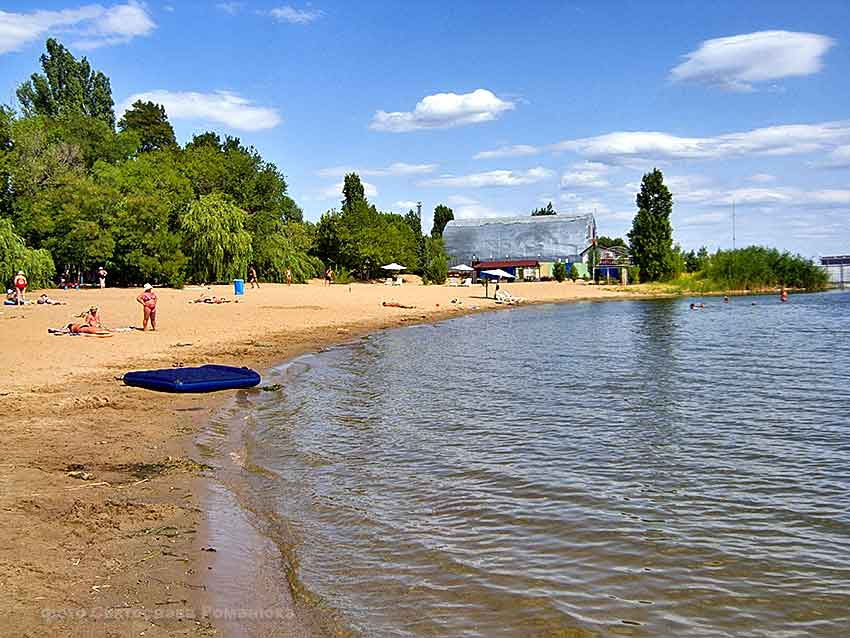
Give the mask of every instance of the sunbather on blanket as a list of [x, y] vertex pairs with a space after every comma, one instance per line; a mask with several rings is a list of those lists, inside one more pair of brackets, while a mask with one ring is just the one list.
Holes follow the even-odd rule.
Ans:
[[69, 334], [85, 334], [104, 335], [111, 334], [108, 330], [101, 327], [84, 324], [69, 323], [66, 328]]
[[37, 299], [36, 303], [40, 305], [66, 305], [66, 303], [64, 302], [51, 299], [45, 292]]

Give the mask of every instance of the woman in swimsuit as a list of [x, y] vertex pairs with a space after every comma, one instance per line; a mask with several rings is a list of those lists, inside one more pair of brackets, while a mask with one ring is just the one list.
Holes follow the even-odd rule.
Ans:
[[99, 314], [99, 310], [97, 306], [92, 306], [87, 313], [84, 321], [85, 325], [93, 327], [101, 328], [105, 327], [103, 325], [102, 318]]
[[66, 327], [71, 334], [88, 334], [103, 335], [112, 334], [107, 330], [96, 326], [92, 326], [85, 324], [79, 324], [69, 323]]
[[148, 322], [150, 321], [152, 331], [156, 331], [156, 308], [158, 299], [150, 284], [145, 284], [143, 293], [137, 297], [137, 301], [143, 305], [144, 312], [143, 321], [143, 331], [147, 331]]

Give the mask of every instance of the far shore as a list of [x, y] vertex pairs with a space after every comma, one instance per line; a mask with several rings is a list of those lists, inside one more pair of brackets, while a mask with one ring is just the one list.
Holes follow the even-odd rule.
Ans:
[[[264, 369], [293, 357], [379, 329], [440, 320], [464, 314], [510, 307], [484, 297], [484, 287], [421, 286], [415, 277], [406, 277], [410, 282], [398, 287], [379, 284], [324, 285], [319, 279], [304, 285], [263, 284], [236, 298], [230, 286], [159, 289], [159, 323], [157, 332], [126, 331], [107, 338], [47, 334], [48, 328], [61, 328], [92, 305], [98, 305], [108, 328], [140, 326], [142, 311], [135, 299], [140, 289], [48, 290], [49, 296], [68, 305], [0, 307], [0, 342], [7, 362], [0, 375], [0, 396], [5, 412], [4, 438], [6, 453], [0, 464], [0, 582], [7, 594], [0, 605], [0, 616], [9, 635], [35, 635], [42, 624], [51, 635], [135, 635], [156, 630], [145, 635], [211, 635], [216, 622], [203, 618], [179, 618], [178, 609], [201, 609], [211, 603], [205, 587], [208, 578], [226, 578], [210, 569], [215, 564], [204, 550], [202, 496], [211, 477], [205, 476], [193, 441], [199, 428], [233, 393], [188, 396], [160, 394], [124, 386], [119, 379], [128, 370], [215, 362]], [[530, 304], [672, 296], [638, 287], [620, 288], [571, 282], [505, 283], [501, 287]], [[296, 618], [291, 635], [333, 635], [336, 629], [291, 595], [280, 604]], [[95, 609], [135, 610], [108, 622], [91, 620]], [[229, 299], [231, 304], [190, 304], [201, 292]], [[28, 299], [34, 301], [41, 291], [29, 291]], [[384, 301], [413, 308], [384, 306]]]

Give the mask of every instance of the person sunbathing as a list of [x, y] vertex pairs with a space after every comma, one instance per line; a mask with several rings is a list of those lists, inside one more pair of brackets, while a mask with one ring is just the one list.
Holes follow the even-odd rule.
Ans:
[[86, 314], [84, 320], [85, 325], [92, 327], [104, 328], [102, 318], [99, 312], [99, 308], [96, 306], [92, 306]]
[[207, 296], [206, 293], [201, 293], [197, 299], [191, 300], [190, 299], [189, 303], [200, 303], [215, 304], [230, 303], [230, 300], [223, 297]]
[[65, 327], [70, 334], [88, 334], [101, 335], [110, 334], [110, 332], [104, 328], [85, 324], [80, 324], [70, 323]]
[[66, 303], [64, 302], [51, 299], [45, 292], [37, 299], [36, 303], [40, 305], [66, 305]]

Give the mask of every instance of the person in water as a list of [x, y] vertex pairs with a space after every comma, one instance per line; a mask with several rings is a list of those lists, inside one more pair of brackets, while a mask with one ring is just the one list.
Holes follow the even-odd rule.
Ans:
[[728, 296], [724, 296], [723, 303], [724, 303], [728, 304], [730, 301]]
[[142, 293], [137, 297], [137, 301], [143, 305], [143, 331], [147, 331], [148, 323], [150, 322], [152, 332], [156, 330], [156, 312], [158, 299], [156, 294], [153, 290], [152, 285], [146, 282]]
[[787, 290], [783, 287], [781, 290], [780, 297], [780, 303], [784, 303], [788, 301], [788, 294]]

